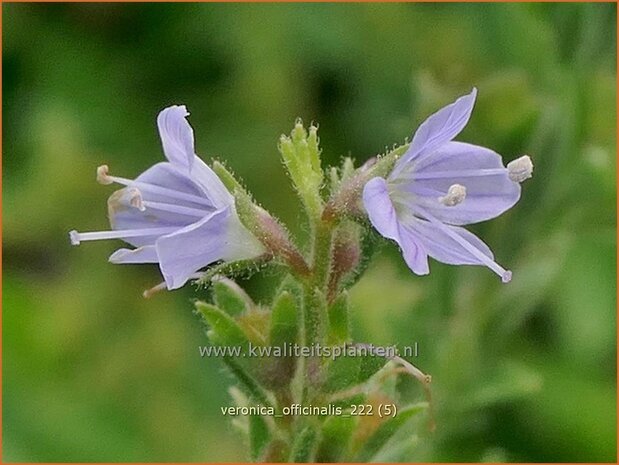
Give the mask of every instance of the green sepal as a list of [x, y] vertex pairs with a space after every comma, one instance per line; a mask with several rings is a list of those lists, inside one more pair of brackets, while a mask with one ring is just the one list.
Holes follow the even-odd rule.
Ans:
[[316, 458], [317, 462], [324, 463], [330, 463], [341, 462], [346, 455], [351, 437], [359, 417], [353, 416], [346, 417], [344, 416], [332, 416], [327, 418], [323, 424], [321, 437]]
[[348, 292], [342, 292], [328, 308], [329, 324], [328, 337], [328, 341], [333, 344], [340, 344], [348, 341], [350, 337], [349, 316], [349, 305]]
[[399, 409], [396, 415], [385, 420], [369, 438], [364, 443], [355, 460], [355, 461], [364, 462], [370, 461], [404, 424], [410, 419], [427, 408], [427, 403], [419, 403]]
[[252, 302], [248, 295], [235, 283], [228, 279], [219, 279], [213, 283], [213, 298], [216, 305], [230, 315], [235, 316], [245, 313], [252, 306]]
[[238, 190], [245, 192], [245, 190], [238, 180], [236, 180], [234, 176], [222, 163], [218, 161], [213, 161], [213, 170], [231, 194]]
[[255, 258], [225, 262], [212, 266], [205, 271], [195, 282], [200, 287], [209, 287], [222, 276], [229, 278], [242, 278], [247, 279], [257, 272], [263, 270], [269, 266], [275, 267], [276, 263], [272, 259], [272, 255], [266, 253]]
[[342, 288], [347, 289], [351, 288], [355, 284], [356, 284], [366, 270], [379, 247], [384, 244], [384, 239], [375, 230], [375, 229], [368, 226], [361, 234], [361, 245], [360, 260], [358, 265], [346, 275], [342, 282]]
[[342, 163], [341, 172], [341, 178], [342, 182], [347, 180], [353, 176], [355, 171], [354, 162], [351, 157], [345, 157]]
[[313, 425], [308, 425], [297, 435], [294, 441], [289, 460], [289, 462], [300, 463], [305, 463], [314, 462], [317, 446], [318, 433]]

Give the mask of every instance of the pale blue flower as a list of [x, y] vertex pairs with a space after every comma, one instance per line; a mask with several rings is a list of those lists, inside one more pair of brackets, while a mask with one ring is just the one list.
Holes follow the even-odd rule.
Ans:
[[383, 237], [395, 240], [399, 244], [406, 262], [412, 271], [420, 275], [429, 274], [428, 256], [447, 264], [485, 265], [499, 275], [505, 283], [511, 281], [511, 273], [495, 262], [491, 250], [480, 239], [460, 226], [494, 218], [513, 206], [520, 198], [520, 183], [531, 176], [533, 167], [529, 156], [523, 156], [504, 167], [500, 156], [491, 149], [451, 140], [467, 125], [476, 97], [476, 89], [433, 114], [418, 128], [406, 153], [399, 158], [387, 179], [379, 177], [372, 178], [364, 187], [363, 202], [372, 224]]
[[109, 175], [107, 165], [100, 166], [97, 171], [97, 180], [103, 184], [117, 183], [128, 186], [113, 193], [108, 201], [109, 217], [112, 231], [79, 233], [75, 231], [69, 232], [72, 244], [77, 245], [82, 241], [105, 239], [121, 239], [135, 247], [134, 249], [120, 248], [109, 257], [109, 261], [116, 264], [139, 263], [158, 263], [168, 289], [177, 289], [196, 276], [197, 271], [214, 262], [247, 259], [261, 255], [265, 251], [257, 239], [242, 225], [235, 210], [234, 199], [214, 172], [195, 154], [193, 131], [186, 118], [189, 114], [184, 106], [172, 106], [160, 112], [157, 122], [165, 156], [169, 160], [152, 166], [133, 180]]

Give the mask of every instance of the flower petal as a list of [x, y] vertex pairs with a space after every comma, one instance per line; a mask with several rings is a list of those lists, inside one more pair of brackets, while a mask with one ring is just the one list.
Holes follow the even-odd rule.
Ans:
[[[397, 201], [405, 203], [417, 203], [438, 219], [446, 223], [457, 225], [471, 224], [487, 220], [498, 216], [510, 208], [519, 200], [521, 191], [520, 184], [512, 181], [503, 165], [500, 155], [487, 148], [459, 142], [448, 142], [430, 154], [423, 154], [416, 160], [413, 173], [405, 178], [401, 178], [393, 183], [392, 190]], [[456, 184], [466, 187], [466, 196], [462, 202], [453, 206], [446, 206], [437, 200]]]
[[167, 159], [173, 164], [189, 173], [193, 165], [195, 153], [194, 146], [194, 138], [193, 131], [186, 118], [189, 114], [184, 105], [179, 106], [175, 105], [164, 109], [159, 114], [157, 118], [157, 123], [163, 147], [164, 153]]
[[221, 180], [209, 166], [202, 160], [196, 156], [192, 167], [191, 176], [194, 182], [200, 186], [215, 208], [220, 209], [233, 204], [234, 203], [234, 199]]
[[181, 202], [187, 206], [192, 206], [198, 208], [208, 208], [215, 209], [213, 203], [206, 197], [203, 187], [194, 181], [193, 176], [189, 176], [182, 171], [176, 168], [174, 164], [167, 162], [162, 162], [154, 165], [146, 170], [135, 179], [136, 182], [162, 187], [175, 193], [180, 193], [181, 197], [174, 197], [173, 193], [162, 193], [145, 189], [138, 185], [145, 200], [169, 203], [174, 202]]
[[[108, 215], [113, 230], [125, 230], [173, 227], [180, 229], [211, 213], [214, 209], [201, 190], [190, 178], [182, 174], [170, 163], [162, 162], [153, 166], [136, 178], [135, 183], [113, 193], [108, 200]], [[154, 244], [158, 235], [130, 238], [125, 241], [137, 247]], [[136, 194], [140, 197], [136, 204]]]
[[485, 265], [502, 278], [503, 282], [509, 282], [511, 278], [511, 272], [505, 269], [494, 261], [494, 255], [487, 245], [476, 236], [463, 228], [444, 224], [421, 209], [418, 214], [424, 215], [428, 220], [416, 218], [410, 223], [410, 227], [416, 232], [424, 248], [431, 257], [443, 263], [455, 265]]
[[377, 177], [370, 180], [365, 186], [363, 192], [363, 202], [371, 223], [382, 236], [396, 241], [402, 250], [403, 256], [407, 264], [411, 270], [420, 275], [427, 274], [429, 270], [427, 259], [427, 255], [412, 231], [401, 227], [397, 217], [395, 209], [389, 195], [385, 179]]
[[400, 222], [399, 231], [400, 240], [398, 242], [402, 250], [403, 257], [406, 263], [413, 272], [419, 275], [425, 275], [429, 274], [428, 254], [419, 237], [414, 230], [408, 228]]
[[216, 211], [201, 220], [173, 233], [159, 238], [156, 242], [156, 248], [161, 270], [169, 290], [181, 287], [198, 270], [218, 260], [236, 260], [252, 258], [261, 254], [264, 250], [255, 238], [239, 222], [233, 207], [228, 207]]
[[[416, 218], [411, 227], [417, 234], [425, 249], [431, 257], [443, 263], [455, 265], [470, 264], [481, 264], [479, 257], [473, 256], [470, 251], [464, 248], [461, 242], [459, 242], [453, 237], [458, 236], [469, 243], [490, 259], [494, 259], [493, 254], [489, 247], [473, 234], [461, 227], [442, 225], [445, 227], [439, 227], [431, 222]], [[448, 228], [451, 234], [447, 233]]]
[[389, 196], [386, 180], [380, 177], [375, 177], [366, 183], [363, 192], [363, 202], [371, 223], [381, 235], [387, 238], [399, 241], [399, 234], [396, 213], [392, 202]]
[[158, 263], [158, 258], [154, 244], [133, 249], [122, 248], [115, 251], [109, 258], [109, 262], [116, 264], [127, 264], [150, 263]]
[[399, 172], [412, 160], [413, 160], [423, 153], [429, 153], [443, 144], [453, 139], [466, 125], [470, 117], [475, 102], [477, 91], [474, 87], [470, 94], [460, 97], [454, 102], [444, 107], [426, 119], [418, 128], [407, 151], [398, 161], [395, 166], [394, 173]]

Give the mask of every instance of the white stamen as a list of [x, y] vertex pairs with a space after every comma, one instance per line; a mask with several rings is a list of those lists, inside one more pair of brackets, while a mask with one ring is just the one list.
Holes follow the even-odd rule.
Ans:
[[72, 245], [76, 246], [80, 245], [80, 237], [79, 233], [75, 230], [73, 230], [69, 232], [69, 235], [70, 241]]
[[147, 299], [151, 297], [156, 293], [166, 290], [167, 288], [165, 281], [164, 281], [149, 289], [143, 291], [142, 296]]
[[183, 192], [152, 184], [116, 176], [112, 176], [108, 174], [109, 169], [107, 165], [101, 165], [97, 170], [97, 181], [103, 184], [110, 184], [114, 182], [126, 186], [139, 188], [143, 191], [164, 195], [174, 199], [187, 201], [212, 207], [211, 203], [207, 198]]
[[507, 164], [508, 174], [511, 180], [518, 183], [522, 183], [525, 180], [532, 177], [533, 168], [533, 164], [531, 159], [528, 155], [524, 155], [519, 158], [512, 161]]
[[79, 245], [83, 241], [89, 241], [111, 239], [123, 239], [133, 237], [141, 237], [158, 236], [171, 233], [179, 229], [176, 227], [163, 227], [159, 228], [152, 228], [105, 231], [78, 233], [80, 232], [74, 230], [69, 232], [69, 235], [72, 245]]
[[505, 269], [468, 241], [459, 235], [447, 226], [424, 210], [418, 207], [417, 209], [423, 217], [438, 227], [481, 262], [481, 263], [489, 268], [501, 277], [503, 283], [507, 283], [511, 281], [512, 277], [512, 272]]
[[188, 207], [158, 202], [144, 201], [143, 205], [148, 208], [175, 213], [201, 218], [205, 216], [210, 213], [208, 210], [204, 210]]
[[503, 168], [490, 168], [486, 169], [460, 170], [445, 171], [427, 172], [414, 173], [413, 180], [453, 178], [476, 177], [503, 175], [507, 173], [507, 169]]
[[102, 165], [98, 167], [97, 166], [96, 177], [97, 182], [103, 185], [108, 185], [113, 183], [114, 182], [109, 175], [109, 169], [108, 165]]
[[[156, 285], [149, 289], [144, 290], [142, 294], [144, 298], [151, 298], [154, 294], [158, 293], [167, 289], [167, 285], [166, 285], [165, 281]], [[193, 274], [189, 276], [188, 280], [195, 280], [199, 279], [203, 277], [205, 273], [199, 272]]]
[[447, 194], [438, 198], [438, 201], [442, 204], [449, 207], [458, 205], [464, 201], [466, 197], [466, 187], [460, 184], [454, 184], [449, 187]]

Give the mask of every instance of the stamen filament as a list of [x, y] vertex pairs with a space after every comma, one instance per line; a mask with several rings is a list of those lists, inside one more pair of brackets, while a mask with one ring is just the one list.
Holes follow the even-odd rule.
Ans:
[[157, 236], [170, 233], [176, 231], [178, 227], [162, 227], [160, 228], [153, 228], [135, 229], [104, 231], [79, 233], [75, 230], [69, 232], [69, 235], [72, 245], [78, 245], [83, 241], [89, 241], [111, 239], [122, 239], [132, 237]]
[[152, 184], [116, 176], [109, 175], [107, 165], [103, 165], [97, 168], [97, 181], [102, 184], [110, 184], [113, 182], [127, 186], [136, 187], [146, 191], [167, 196], [175, 199], [188, 201], [212, 207], [211, 203], [208, 199], [156, 185]]
[[512, 277], [512, 271], [506, 270], [493, 260], [472, 244], [453, 231], [448, 227], [425, 210], [418, 207], [416, 209], [420, 212], [423, 217], [438, 227], [458, 243], [475, 257], [482, 263], [501, 277], [503, 283], [508, 283]]
[[412, 180], [423, 180], [431, 179], [452, 178], [475, 177], [488, 176], [493, 176], [507, 174], [508, 172], [506, 168], [497, 168], [493, 169], [462, 170], [454, 171], [443, 171], [422, 173], [414, 173]]
[[210, 213], [209, 211], [188, 207], [177, 205], [158, 202], [143, 201], [143, 205], [148, 208], [175, 213], [186, 215], [199, 218], [202, 218]]

